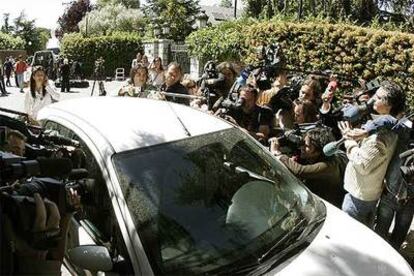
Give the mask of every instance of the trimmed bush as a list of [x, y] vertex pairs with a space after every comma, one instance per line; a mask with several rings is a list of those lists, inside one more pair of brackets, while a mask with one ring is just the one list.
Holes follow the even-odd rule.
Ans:
[[[201, 30], [192, 34], [187, 41], [189, 45], [193, 55], [207, 59], [211, 57], [215, 58], [224, 59], [231, 57], [246, 63], [255, 62], [255, 47], [271, 42], [280, 42], [289, 68], [313, 71], [329, 69], [355, 79], [362, 77], [369, 80], [379, 76], [393, 80], [403, 87], [407, 93], [410, 103], [414, 104], [414, 87], [413, 83], [414, 63], [414, 34], [386, 31], [370, 28], [363, 28], [344, 23], [334, 24], [323, 22], [290, 22], [276, 20], [272, 21], [244, 23], [240, 21], [231, 22], [225, 27], [219, 26]], [[232, 29], [236, 31], [242, 30], [238, 36], [233, 35]], [[239, 49], [239, 53], [235, 53], [235, 49]]]
[[187, 37], [186, 42], [192, 55], [197, 57], [201, 60], [208, 60], [212, 59], [243, 61], [243, 53], [246, 49], [244, 44], [245, 34], [243, 33], [249, 22], [254, 22], [251, 20], [240, 20], [238, 21], [234, 21], [224, 22], [214, 27], [204, 28], [192, 33]]
[[77, 33], [69, 34], [64, 36], [62, 44], [62, 54], [71, 60], [74, 60], [82, 62], [85, 76], [93, 77], [94, 65], [95, 61], [100, 57], [103, 57], [105, 61], [105, 68], [106, 76], [114, 77], [116, 68], [124, 68], [125, 72], [129, 72], [132, 59], [134, 59], [138, 51], [142, 51], [142, 47], [141, 38], [137, 35], [130, 33], [117, 33], [107, 36], [84, 37]]
[[25, 42], [19, 37], [15, 37], [11, 35], [3, 33], [0, 32], [0, 49], [7, 50], [13, 50], [24, 49], [25, 47]]

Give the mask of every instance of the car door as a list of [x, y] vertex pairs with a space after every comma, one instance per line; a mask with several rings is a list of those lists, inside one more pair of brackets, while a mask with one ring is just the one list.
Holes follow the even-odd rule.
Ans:
[[[88, 175], [87, 180], [89, 188], [81, 200], [83, 207], [81, 211], [74, 215], [68, 236], [67, 246], [67, 250], [82, 245], [88, 245], [93, 244], [106, 247], [110, 254], [113, 261], [113, 268], [110, 274], [127, 275], [135, 274], [134, 273], [115, 213], [112, 205], [112, 201], [109, 194], [106, 181], [95, 157], [84, 141], [72, 130], [55, 122], [49, 121], [45, 123], [45, 129], [56, 131], [61, 135], [67, 138], [75, 140], [79, 142], [79, 147], [69, 149], [74, 168], [88, 170]], [[65, 266], [73, 275], [86, 275], [87, 272], [70, 261], [69, 258], [65, 258]]]

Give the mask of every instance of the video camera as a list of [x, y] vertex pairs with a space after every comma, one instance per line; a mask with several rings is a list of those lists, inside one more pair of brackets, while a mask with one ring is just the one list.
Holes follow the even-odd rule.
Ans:
[[294, 129], [285, 131], [280, 135], [276, 137], [277, 143], [281, 148], [283, 153], [288, 154], [296, 153], [304, 143], [304, 137], [309, 130], [319, 127], [327, 127], [318, 122], [314, 123], [309, 123], [299, 124], [295, 125]]
[[268, 106], [272, 109], [273, 113], [276, 113], [279, 109], [286, 110], [290, 110], [292, 109], [293, 101], [299, 97], [299, 92], [303, 82], [303, 78], [300, 76], [296, 76], [290, 80], [290, 85], [282, 88], [271, 98], [268, 104]]
[[414, 140], [413, 122], [408, 120], [414, 116], [414, 113], [411, 113], [410, 115], [400, 119], [398, 124], [392, 128], [395, 129], [400, 130], [401, 127], [406, 130], [409, 129], [410, 132], [405, 132], [408, 144], [409, 144], [410, 149], [403, 152], [399, 155], [402, 164], [400, 168], [402, 174], [404, 178], [407, 183], [414, 184], [414, 143], [411, 142]]
[[255, 75], [256, 83], [257, 87], [261, 90], [266, 90], [271, 89], [272, 79], [279, 69], [280, 70], [283, 66], [283, 61], [281, 55], [281, 48], [278, 43], [274, 43], [266, 46], [262, 46], [261, 51], [261, 59], [258, 66], [254, 66], [257, 68], [253, 71], [254, 77]]
[[[343, 97], [351, 102], [344, 104], [332, 111], [332, 114], [340, 118], [339, 120], [343, 120], [348, 121], [353, 124], [360, 122], [368, 115], [374, 112], [373, 107], [375, 100], [372, 96], [381, 85], [378, 79], [374, 79], [366, 84], [366, 89], [365, 89], [354, 95], [350, 96], [345, 96]], [[368, 95], [371, 97], [368, 101], [360, 101], [361, 96]]]
[[[212, 109], [215, 110], [221, 107], [225, 109], [236, 109], [241, 108], [243, 104], [243, 100], [239, 100], [239, 96], [240, 88], [245, 85], [248, 78], [252, 72], [255, 77], [257, 86], [261, 90], [267, 90], [271, 88], [272, 79], [276, 72], [281, 69], [283, 65], [282, 62], [280, 45], [276, 43], [266, 46], [262, 46], [260, 52], [260, 61], [255, 65], [249, 65], [241, 71], [240, 76], [236, 80], [232, 86], [226, 98], [223, 97], [217, 101], [214, 105]], [[222, 112], [226, 114], [226, 111]]]
[[208, 107], [210, 109], [217, 99], [219, 95], [224, 93], [218, 90], [222, 89], [225, 84], [225, 76], [217, 70], [216, 62], [212, 61], [208, 61], [205, 65], [203, 74], [200, 80], [201, 81], [199, 85], [204, 97], [206, 98]]
[[[34, 220], [36, 216], [36, 207], [33, 196], [36, 192], [43, 198], [47, 198], [57, 204], [60, 215], [63, 215], [73, 210], [68, 201], [69, 194], [69, 189], [73, 189], [81, 196], [82, 204], [89, 205], [93, 203], [92, 193], [91, 192], [94, 188], [94, 179], [87, 179], [88, 173], [86, 169], [79, 169], [73, 170], [70, 159], [47, 159], [43, 158], [36, 160], [25, 160], [24, 158], [0, 151], [0, 169], [2, 193], [0, 193], [0, 197], [1, 211], [9, 217], [12, 221], [18, 234], [22, 237], [30, 244], [39, 249], [45, 249], [49, 247], [51, 242], [56, 242], [57, 239], [45, 237], [40, 241], [33, 238], [32, 231]], [[28, 177], [33, 177], [28, 181], [24, 180], [25, 182], [19, 185], [7, 186], [6, 183], [12, 183], [18, 180], [30, 178]], [[48, 178], [39, 178], [43, 176]]]
[[403, 164], [400, 168], [402, 174], [407, 183], [413, 183], [414, 178], [414, 149], [410, 149], [406, 151], [402, 153], [401, 153], [399, 157], [403, 160], [405, 160], [401, 163]]

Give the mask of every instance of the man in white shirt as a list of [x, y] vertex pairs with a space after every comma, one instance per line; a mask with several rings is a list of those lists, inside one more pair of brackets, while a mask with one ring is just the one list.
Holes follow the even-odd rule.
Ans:
[[[345, 170], [344, 183], [344, 187], [347, 192], [341, 209], [351, 216], [370, 227], [373, 223], [376, 211], [377, 202], [381, 195], [383, 188], [383, 184], [386, 171], [393, 154], [397, 141], [397, 134], [387, 129], [383, 129], [376, 133], [369, 135], [358, 135], [358, 133], [367, 133], [357, 129], [352, 129], [349, 122], [340, 122], [339, 127], [346, 140], [345, 145], [347, 155], [349, 162]], [[390, 115], [396, 117], [404, 110], [405, 104], [405, 95], [399, 86], [393, 83], [385, 81], [381, 86], [373, 97], [375, 98], [374, 109], [380, 116]]]

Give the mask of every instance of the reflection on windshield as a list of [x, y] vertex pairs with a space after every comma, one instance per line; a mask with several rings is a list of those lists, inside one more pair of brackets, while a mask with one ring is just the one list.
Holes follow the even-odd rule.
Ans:
[[312, 221], [320, 212], [313, 199], [289, 172], [253, 141], [236, 128], [219, 132], [119, 154], [113, 157], [125, 198], [139, 234], [156, 274], [196, 274], [208, 272], [218, 273], [222, 268], [247, 259], [258, 259], [282, 237], [286, 236], [299, 222]]

